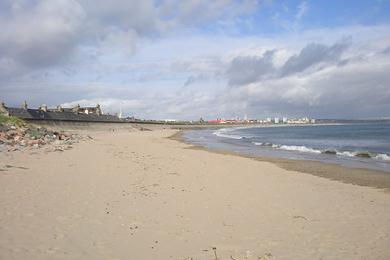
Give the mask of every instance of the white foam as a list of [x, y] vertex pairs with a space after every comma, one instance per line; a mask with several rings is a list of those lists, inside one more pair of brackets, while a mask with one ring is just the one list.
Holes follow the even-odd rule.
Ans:
[[306, 152], [311, 153], [315, 153], [317, 154], [322, 153], [320, 152], [322, 151], [318, 150], [304, 146], [296, 146], [292, 145], [290, 146], [286, 145], [282, 145], [276, 148], [278, 148], [279, 149], [291, 151]]
[[230, 135], [219, 133], [215, 133], [216, 136], [225, 138], [236, 139], [238, 140], [243, 138], [243, 137], [235, 135]]
[[226, 134], [231, 131], [233, 130], [230, 129], [222, 129], [215, 131], [213, 134], [219, 137], [234, 139], [238, 140], [243, 138], [242, 136], [234, 135]]
[[350, 157], [353, 157], [357, 154], [352, 152], [346, 151], [342, 151], [344, 152], [337, 152], [336, 154], [338, 155]]
[[319, 150], [318, 150], [304, 146], [298, 146], [290, 145], [292, 146], [286, 145], [280, 145], [268, 143], [254, 142], [253, 143], [253, 144], [261, 146], [268, 146], [277, 149], [291, 151], [303, 152], [314, 153], [318, 154], [322, 152]]
[[390, 161], [390, 156], [386, 154], [377, 154], [374, 158], [374, 159], [381, 160]]

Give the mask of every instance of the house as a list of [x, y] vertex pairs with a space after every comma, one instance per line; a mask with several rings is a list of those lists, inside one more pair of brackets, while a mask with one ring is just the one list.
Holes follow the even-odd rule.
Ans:
[[93, 122], [123, 122], [116, 116], [103, 114], [99, 104], [95, 107], [81, 107], [78, 105], [74, 107], [70, 108], [62, 108], [60, 105], [55, 108], [49, 108], [45, 105], [41, 105], [39, 108], [35, 109], [28, 108], [27, 104], [25, 101], [20, 108], [11, 107], [7, 107], [4, 103], [1, 103], [0, 108], [0, 113], [9, 116], [14, 116], [26, 120], [38, 120], [61, 121], [70, 121]]

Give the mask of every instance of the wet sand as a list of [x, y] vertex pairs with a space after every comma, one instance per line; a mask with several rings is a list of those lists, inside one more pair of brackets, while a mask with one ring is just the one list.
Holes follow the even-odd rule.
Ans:
[[[232, 152], [221, 150], [211, 150], [204, 147], [188, 143], [191, 149], [204, 150], [217, 153], [234, 155], [261, 161], [273, 163], [284, 169], [291, 171], [294, 171], [311, 174], [317, 176], [352, 184], [383, 189], [390, 192], [390, 173], [376, 170], [359, 168], [355, 168], [309, 160], [292, 160], [280, 158], [264, 157], [244, 155]], [[183, 131], [180, 131], [169, 138], [186, 143], [183, 137]]]
[[88, 131], [93, 140], [79, 143], [72, 149], [61, 152], [28, 151], [0, 154], [0, 259], [215, 259], [215, 253], [219, 259], [390, 259], [390, 193], [382, 189], [346, 183], [282, 168], [276, 164], [228, 154], [220, 154], [193, 148], [189, 145], [168, 138], [178, 132], [173, 130], [137, 131], [133, 129]]

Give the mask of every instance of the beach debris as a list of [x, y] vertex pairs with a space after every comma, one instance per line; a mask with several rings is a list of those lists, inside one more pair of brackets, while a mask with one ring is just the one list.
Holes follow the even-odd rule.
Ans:
[[215, 260], [218, 260], [217, 252], [217, 248], [216, 247], [212, 247], [212, 249], [214, 253]]
[[307, 221], [309, 220], [306, 218], [306, 217], [298, 215], [293, 216], [294, 219], [300, 219], [298, 218], [303, 219]]
[[141, 126], [140, 131], [153, 131], [151, 129], [142, 127]]
[[7, 165], [2, 166], [7, 169], [11, 168], [15, 168], [24, 170], [28, 170], [29, 168], [21, 166], [16, 166], [5, 164]]
[[0, 152], [11, 152], [20, 150], [31, 149], [38, 149], [44, 146], [49, 145], [55, 146], [51, 151], [63, 151], [69, 149], [71, 149], [73, 144], [78, 142], [84, 138], [78, 135], [72, 134], [62, 131], [55, 131], [47, 129], [43, 127], [38, 127], [26, 124], [7, 122], [5, 123], [0, 123]]

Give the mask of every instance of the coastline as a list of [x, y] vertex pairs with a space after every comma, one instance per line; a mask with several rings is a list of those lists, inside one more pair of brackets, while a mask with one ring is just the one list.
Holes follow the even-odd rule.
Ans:
[[215, 254], [221, 259], [371, 259], [388, 259], [390, 255], [390, 194], [381, 189], [344, 183], [284, 169], [270, 162], [254, 160], [234, 155], [209, 152], [169, 138], [179, 131], [168, 129], [145, 130], [100, 128], [81, 132], [92, 137], [75, 145], [69, 150], [50, 152], [39, 149], [0, 154], [0, 259], [170, 259], [215, 259]]
[[191, 149], [205, 150], [206, 151], [222, 154], [226, 154], [248, 158], [255, 160], [274, 163], [276, 165], [288, 171], [295, 171], [329, 179], [346, 183], [357, 185], [383, 189], [390, 193], [390, 174], [382, 171], [369, 169], [347, 167], [345, 166], [334, 164], [317, 161], [307, 160], [298, 160], [269, 157], [264, 157], [245, 155], [224, 150], [208, 149], [202, 146], [192, 144], [186, 141], [183, 136], [185, 130], [181, 130], [168, 138], [175, 140], [191, 145]]

